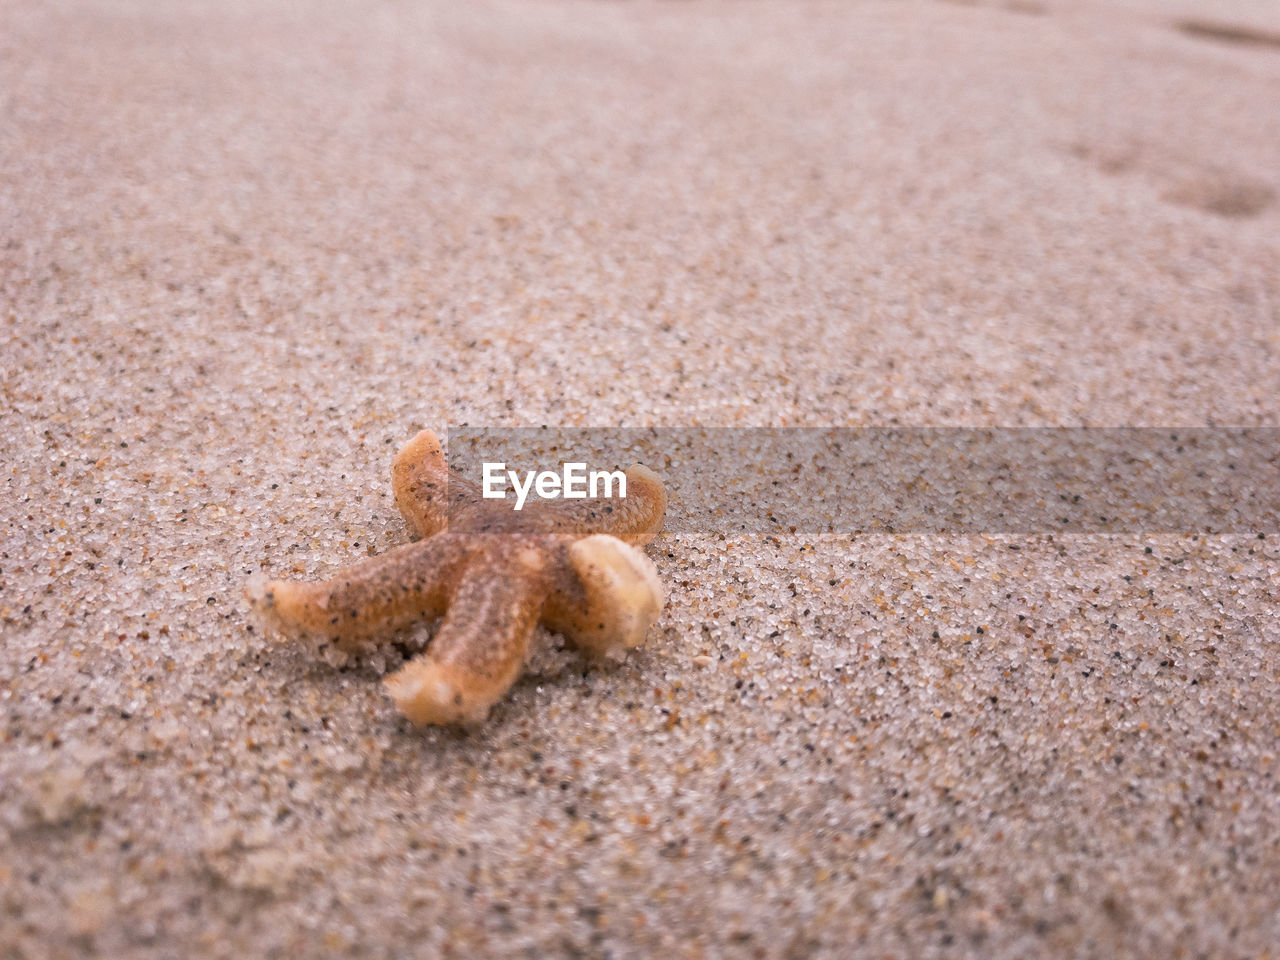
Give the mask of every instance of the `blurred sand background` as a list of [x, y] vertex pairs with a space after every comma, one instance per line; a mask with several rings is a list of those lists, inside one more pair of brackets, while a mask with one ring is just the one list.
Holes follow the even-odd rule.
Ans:
[[394, 448], [418, 428], [474, 425], [1280, 425], [1280, 16], [1274, 3], [1032, 0], [813, 2], [140, 2], [0, 0], [0, 632], [0, 955], [5, 957], [478, 956], [1260, 956], [1280, 942], [1278, 537], [1094, 536], [728, 538], [667, 534], [650, 547], [670, 596], [651, 643], [619, 666], [591, 667], [543, 633], [528, 674], [478, 733], [410, 729], [377, 682], [399, 651], [339, 668], [250, 631], [240, 587], [250, 571], [312, 577], [409, 539], [386, 480]]

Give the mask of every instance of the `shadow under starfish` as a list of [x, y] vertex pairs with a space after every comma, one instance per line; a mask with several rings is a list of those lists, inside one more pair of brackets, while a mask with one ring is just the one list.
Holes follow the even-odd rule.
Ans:
[[423, 618], [445, 617], [427, 650], [383, 681], [402, 712], [416, 724], [478, 722], [519, 677], [535, 624], [541, 623], [593, 656], [616, 656], [641, 643], [662, 608], [663, 594], [654, 563], [639, 549], [660, 530], [667, 502], [663, 483], [653, 472], [638, 464], [627, 469], [625, 500], [533, 502], [516, 514], [505, 501], [483, 500], [476, 485], [449, 471], [437, 436], [424, 430], [401, 447], [391, 469], [396, 505], [422, 539], [347, 567], [330, 580], [317, 583], [274, 581], [259, 573], [246, 582], [245, 597], [268, 625], [285, 634], [324, 638], [349, 651]]

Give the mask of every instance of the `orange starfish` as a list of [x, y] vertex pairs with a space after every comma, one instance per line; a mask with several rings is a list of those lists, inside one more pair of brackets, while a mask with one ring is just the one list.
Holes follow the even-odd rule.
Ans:
[[535, 623], [564, 634], [586, 654], [614, 657], [641, 643], [661, 609], [664, 597], [654, 564], [639, 548], [660, 530], [667, 501], [662, 481], [640, 464], [627, 469], [625, 500], [535, 501], [516, 514], [503, 501], [483, 500], [476, 485], [449, 473], [438, 438], [425, 429], [399, 449], [391, 470], [396, 506], [423, 539], [350, 566], [322, 583], [275, 582], [258, 573], [246, 583], [245, 597], [270, 625], [285, 633], [323, 637], [348, 650], [365, 645], [374, 637], [429, 617], [445, 617], [427, 650], [384, 681], [391, 696], [408, 719], [420, 724], [480, 721], [520, 675]]

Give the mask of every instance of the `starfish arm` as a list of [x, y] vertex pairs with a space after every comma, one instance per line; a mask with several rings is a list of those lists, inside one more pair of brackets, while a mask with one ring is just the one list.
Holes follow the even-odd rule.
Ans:
[[502, 569], [486, 563], [468, 571], [455, 589], [446, 616], [427, 650], [385, 680], [386, 687], [402, 712], [415, 724], [472, 723], [482, 720], [490, 708], [512, 685], [520, 673], [546, 588], [539, 572], [529, 569]]
[[569, 500], [541, 501], [528, 505], [523, 512], [532, 513], [529, 522], [548, 533], [607, 534], [631, 544], [644, 545], [653, 539], [662, 526], [667, 504], [665, 488], [657, 474], [640, 464], [635, 464], [626, 470], [626, 498], [593, 498]]
[[396, 504], [408, 523], [423, 537], [428, 537], [448, 527], [451, 513], [455, 521], [481, 500], [479, 486], [449, 470], [438, 437], [431, 430], [423, 430], [403, 445], [398, 452], [392, 466], [392, 485]]
[[270, 580], [260, 573], [247, 582], [244, 593], [254, 610], [269, 624], [281, 632], [329, 638], [342, 646], [354, 646], [374, 635], [406, 626], [416, 620], [439, 615], [445, 607], [447, 592], [467, 553], [460, 540], [444, 535], [407, 544], [349, 566], [327, 581], [312, 583]]
[[438, 437], [430, 430], [423, 430], [404, 444], [398, 452], [392, 466], [392, 484], [395, 502], [408, 523], [423, 537], [428, 537], [447, 526], [448, 496], [448, 470]]
[[549, 628], [564, 635], [580, 649], [591, 655], [615, 657], [642, 642], [661, 611], [664, 599], [661, 585], [653, 562], [639, 549], [611, 536], [601, 534], [574, 541], [567, 539], [558, 544], [550, 577], [551, 588], [543, 609], [542, 622]]

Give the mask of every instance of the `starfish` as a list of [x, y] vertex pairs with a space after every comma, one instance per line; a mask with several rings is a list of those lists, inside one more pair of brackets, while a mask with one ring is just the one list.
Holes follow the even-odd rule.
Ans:
[[346, 568], [327, 581], [315, 583], [277, 581], [258, 573], [245, 584], [245, 595], [252, 608], [278, 633], [323, 638], [348, 651], [362, 649], [377, 637], [427, 618], [444, 617], [427, 649], [383, 681], [404, 716], [418, 724], [479, 722], [519, 677], [535, 624], [562, 634], [587, 655], [615, 657], [640, 644], [662, 608], [663, 594], [654, 564], [639, 548], [651, 540], [662, 525], [667, 499], [661, 479], [640, 464], [626, 470], [626, 499], [530, 502], [517, 514], [504, 501], [482, 499], [478, 486], [448, 470], [439, 439], [425, 429], [401, 447], [391, 468], [394, 499], [403, 516], [422, 538]]

